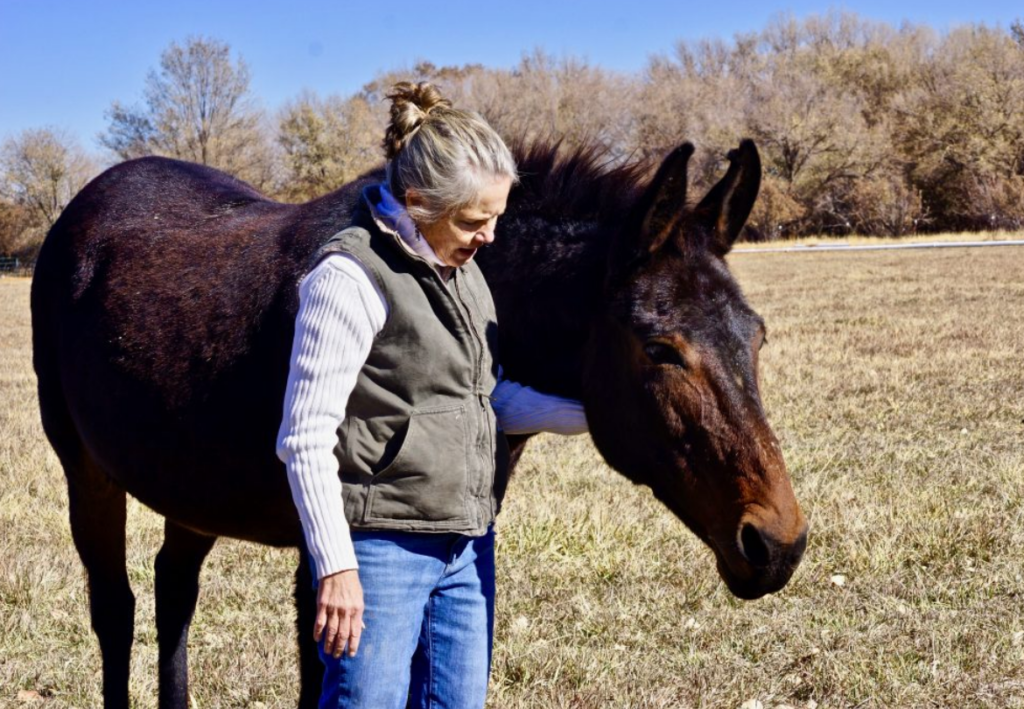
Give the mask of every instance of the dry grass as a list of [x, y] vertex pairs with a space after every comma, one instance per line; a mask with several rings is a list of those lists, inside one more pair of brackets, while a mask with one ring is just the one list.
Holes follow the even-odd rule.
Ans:
[[[513, 484], [499, 530], [499, 611], [491, 697], [492, 707], [737, 707], [754, 699], [770, 707], [1024, 707], [1024, 300], [1024, 248], [738, 256], [731, 259], [750, 300], [768, 321], [770, 343], [762, 354], [764, 396], [813, 532], [805, 561], [782, 594], [751, 603], [736, 602], [718, 582], [709, 553], [644, 491], [607, 470], [585, 438], [539, 437], [532, 445]], [[61, 472], [39, 429], [30, 359], [27, 281], [0, 281], [0, 706], [19, 706], [18, 690], [38, 691], [43, 707], [97, 706], [100, 656], [88, 623], [83, 576], [70, 541]], [[294, 554], [225, 540], [211, 554], [192, 636], [193, 706], [291, 706], [296, 695], [289, 593]], [[133, 502], [130, 514], [129, 571], [139, 599], [132, 693], [139, 707], [155, 706], [155, 638], [152, 597], [152, 560], [160, 542], [160, 520]]]

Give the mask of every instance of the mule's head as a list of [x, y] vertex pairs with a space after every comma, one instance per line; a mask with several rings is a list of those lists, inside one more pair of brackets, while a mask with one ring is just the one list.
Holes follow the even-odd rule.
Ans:
[[720, 575], [735, 596], [751, 599], [782, 589], [797, 566], [806, 546], [807, 526], [793, 492], [780, 447], [766, 419], [759, 392], [758, 353], [765, 341], [765, 323], [747, 304], [723, 260], [751, 212], [759, 188], [761, 168], [754, 142], [747, 140], [729, 154], [730, 166], [725, 176], [694, 208], [687, 205], [687, 164], [694, 148], [688, 143], [679, 147], [665, 160], [612, 246], [606, 290], [607, 307], [593, 331], [584, 377], [588, 418], [594, 441], [609, 463], [638, 483], [645, 484], [715, 552]]

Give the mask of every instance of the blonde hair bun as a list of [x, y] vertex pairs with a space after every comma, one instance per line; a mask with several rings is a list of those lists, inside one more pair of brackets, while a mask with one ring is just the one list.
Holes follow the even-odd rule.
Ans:
[[[391, 192], [400, 203], [405, 205], [410, 216], [420, 226], [434, 222], [477, 199], [478, 194], [495, 177], [508, 177], [514, 184], [518, 178], [514, 159], [501, 138], [478, 113], [455, 108], [432, 84], [403, 82], [393, 86], [387, 96], [391, 101], [391, 120], [382, 142], [386, 158], [386, 181]], [[419, 195], [416, 204], [410, 204], [405, 197], [410, 190]]]
[[393, 160], [401, 151], [407, 142], [420, 128], [430, 115], [440, 109], [451, 109], [451, 102], [442, 96], [439, 90], [428, 82], [413, 83], [404, 81], [395, 84], [387, 95], [391, 102], [390, 112], [391, 120], [387, 128], [383, 142], [383, 148], [387, 160]]

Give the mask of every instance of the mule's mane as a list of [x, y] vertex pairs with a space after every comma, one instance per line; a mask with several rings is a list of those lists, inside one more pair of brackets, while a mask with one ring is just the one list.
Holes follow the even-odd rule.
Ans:
[[595, 145], [586, 145], [566, 150], [560, 142], [539, 141], [530, 144], [516, 143], [511, 147], [520, 173], [520, 185], [514, 191], [514, 210], [520, 213], [529, 213], [555, 220], [600, 220], [604, 222], [620, 221], [635, 202], [640, 191], [648, 180], [649, 166], [643, 161], [616, 164], [606, 149]]

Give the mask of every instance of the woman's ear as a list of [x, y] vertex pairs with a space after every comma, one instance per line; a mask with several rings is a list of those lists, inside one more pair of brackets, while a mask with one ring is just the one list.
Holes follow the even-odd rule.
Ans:
[[426, 206], [425, 202], [420, 194], [413, 188], [408, 188], [405, 193], [405, 206], [408, 211], [411, 208], [422, 208]]

